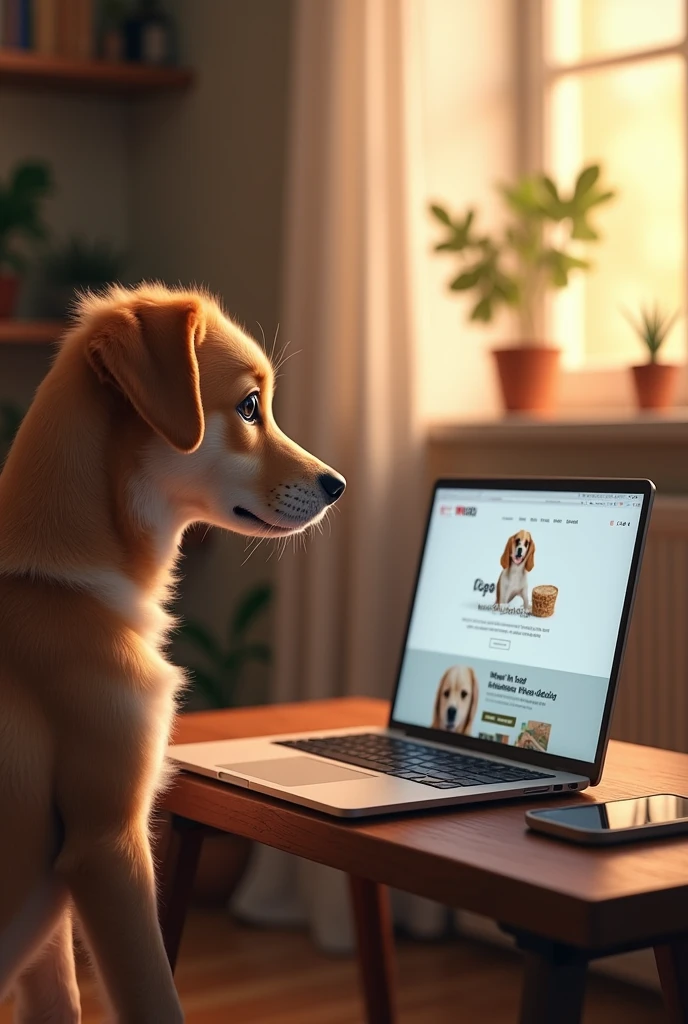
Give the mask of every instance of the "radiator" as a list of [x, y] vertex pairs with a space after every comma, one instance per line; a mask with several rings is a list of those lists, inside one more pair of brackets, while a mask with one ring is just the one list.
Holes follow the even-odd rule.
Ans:
[[612, 736], [618, 739], [688, 752], [688, 497], [658, 497], [655, 501], [612, 725]]

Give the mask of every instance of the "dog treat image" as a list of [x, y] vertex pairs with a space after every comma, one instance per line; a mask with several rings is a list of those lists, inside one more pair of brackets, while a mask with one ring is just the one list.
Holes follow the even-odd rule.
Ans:
[[522, 724], [521, 731], [516, 741], [515, 746], [526, 749], [542, 751], [546, 751], [548, 746], [551, 729], [551, 724], [537, 721], [529, 721]]
[[555, 606], [558, 593], [558, 587], [551, 585], [539, 585], [533, 588], [532, 595], [532, 615], [539, 617], [549, 617], [554, 614]]

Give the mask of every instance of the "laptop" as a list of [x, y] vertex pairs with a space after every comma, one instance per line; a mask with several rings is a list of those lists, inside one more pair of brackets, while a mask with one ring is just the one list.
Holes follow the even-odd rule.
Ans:
[[333, 815], [352, 818], [492, 800], [579, 791], [600, 781], [622, 659], [654, 493], [649, 480], [549, 479], [491, 480], [438, 480], [433, 492], [412, 603], [387, 725], [171, 746], [168, 756], [186, 770]]

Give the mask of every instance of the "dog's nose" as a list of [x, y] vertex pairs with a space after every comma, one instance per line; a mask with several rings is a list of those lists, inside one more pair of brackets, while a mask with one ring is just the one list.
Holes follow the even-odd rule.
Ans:
[[346, 481], [340, 476], [330, 472], [320, 474], [318, 480], [326, 495], [328, 504], [331, 504], [337, 501], [344, 491], [346, 486]]
[[457, 710], [455, 706], [449, 706], [447, 709], [447, 718], [449, 722], [453, 722], [456, 718]]

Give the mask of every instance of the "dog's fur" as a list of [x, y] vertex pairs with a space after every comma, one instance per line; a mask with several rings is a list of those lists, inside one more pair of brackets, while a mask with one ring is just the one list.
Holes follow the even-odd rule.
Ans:
[[478, 680], [474, 671], [470, 666], [456, 665], [449, 667], [442, 676], [437, 691], [434, 706], [432, 728], [469, 735], [477, 708], [479, 694]]
[[535, 544], [530, 533], [525, 530], [520, 530], [507, 540], [500, 562], [502, 569], [497, 584], [495, 603], [499, 605], [507, 605], [517, 596], [522, 597], [524, 609], [530, 610], [529, 590], [527, 574], [535, 567]]
[[[148, 828], [152, 802], [165, 781], [163, 762], [182, 674], [161, 652], [172, 621], [164, 611], [181, 534], [190, 523], [199, 520], [248, 535], [282, 537], [318, 522], [333, 499], [324, 489], [320, 474], [333, 472], [279, 431], [272, 414], [273, 369], [260, 347], [225, 316], [209, 296], [152, 285], [83, 298], [74, 328], [69, 332], [20, 429], [0, 478], [0, 817], [0, 995], [16, 985], [20, 1021], [71, 1024], [81, 1019], [71, 940], [71, 914], [75, 911], [94, 957], [116, 1019], [127, 1024], [172, 1024], [184, 1020], [159, 932]], [[237, 409], [250, 395], [258, 393], [259, 421], [247, 423]]]

